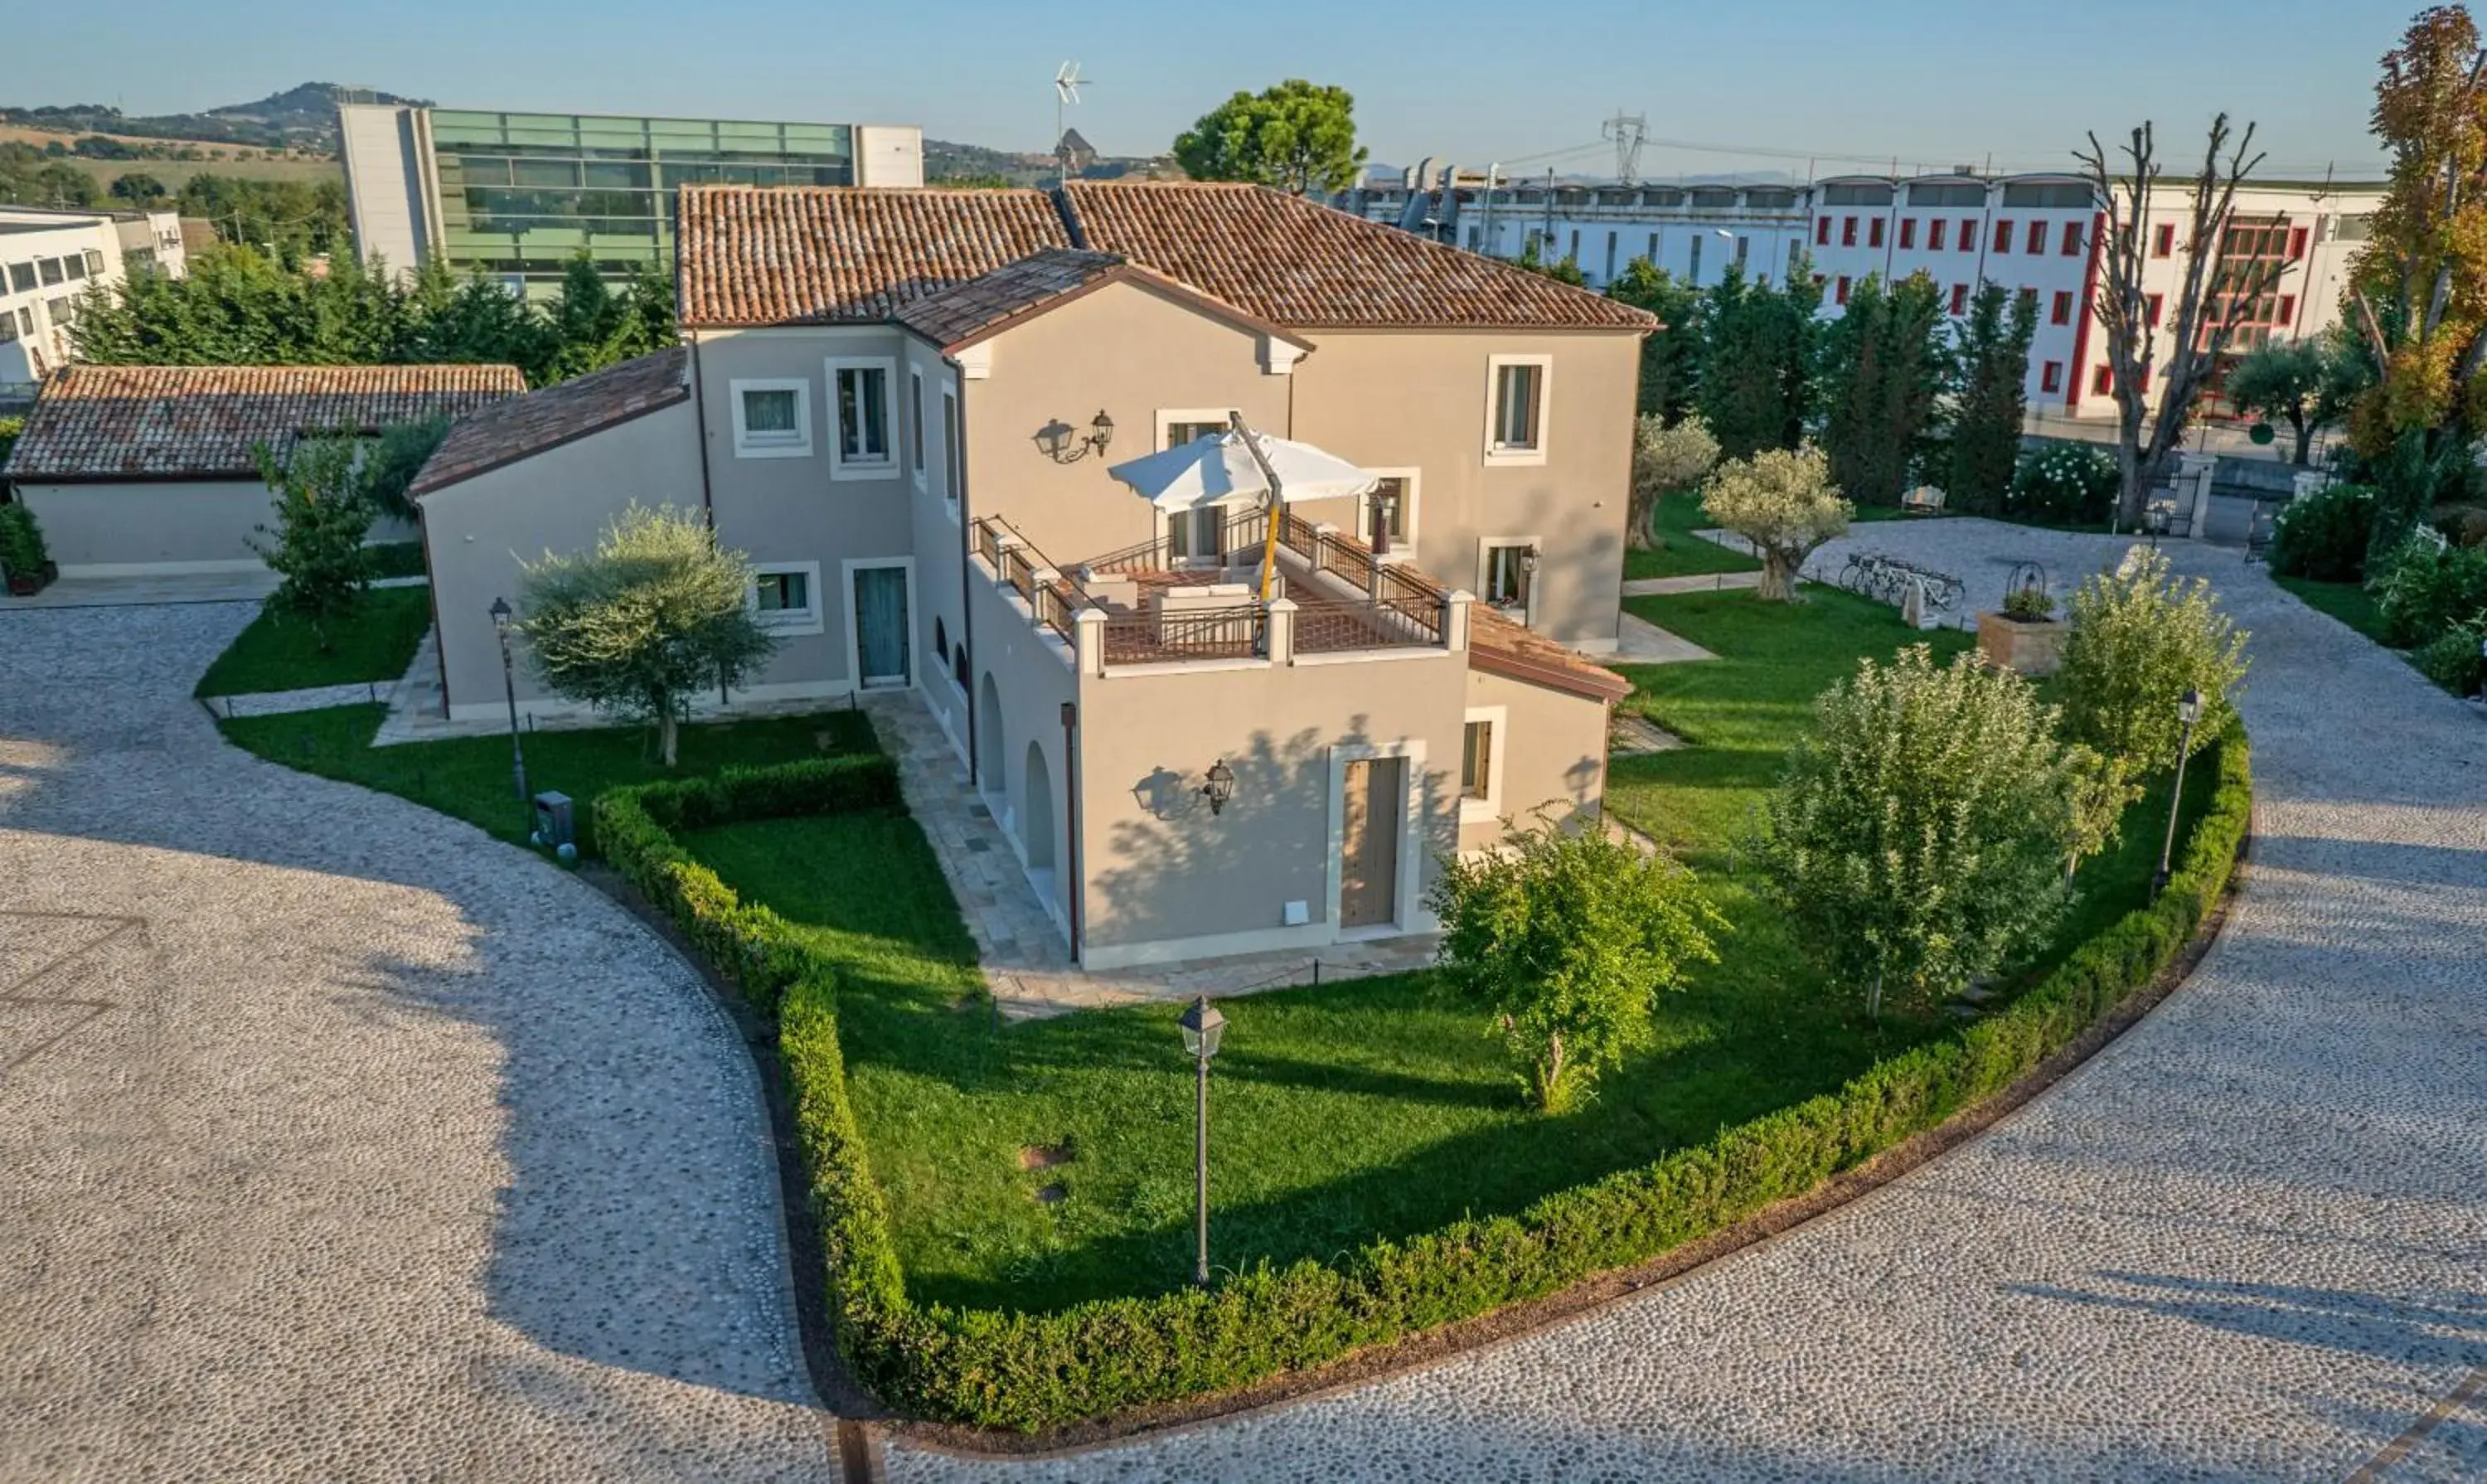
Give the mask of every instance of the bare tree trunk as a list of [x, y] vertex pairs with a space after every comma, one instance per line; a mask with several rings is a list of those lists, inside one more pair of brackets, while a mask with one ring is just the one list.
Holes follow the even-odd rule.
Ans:
[[673, 707], [669, 702], [660, 713], [658, 721], [660, 753], [663, 766], [668, 769], [675, 767], [678, 759], [678, 719]]

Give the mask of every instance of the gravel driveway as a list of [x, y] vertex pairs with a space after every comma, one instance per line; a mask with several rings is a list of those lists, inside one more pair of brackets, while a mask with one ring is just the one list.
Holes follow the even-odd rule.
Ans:
[[[1064, 1459], [1016, 1466], [892, 1448], [893, 1479], [1825, 1480], [2343, 1479], [2389, 1446], [2487, 1361], [2487, 720], [2222, 550], [2192, 548], [2179, 562], [2213, 576], [2256, 642], [2246, 714], [2256, 750], [2259, 838], [2240, 907], [2187, 988], [2082, 1069], [1976, 1142], [1796, 1233], [1580, 1322], [1398, 1380], [1254, 1416]], [[1991, 605], [2014, 559], [2036, 557], [2063, 583], [2113, 563], [2122, 543], [1949, 519], [1861, 528], [1857, 539], [1957, 573]], [[2449, 1414], [2369, 1477], [2395, 1480], [2487, 1479], [2487, 1395]]]
[[252, 612], [244, 603], [0, 613], [0, 1479], [751, 1479], [834, 1476], [794, 1333], [772, 1154], [750, 1063], [694, 978], [637, 923], [590, 888], [431, 811], [265, 764], [223, 744], [187, 688]]

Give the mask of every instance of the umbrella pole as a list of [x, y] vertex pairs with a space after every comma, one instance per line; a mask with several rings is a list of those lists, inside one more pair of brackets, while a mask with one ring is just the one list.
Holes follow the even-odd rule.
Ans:
[[1280, 526], [1283, 516], [1283, 498], [1279, 477], [1239, 411], [1230, 411], [1231, 430], [1239, 434], [1268, 482], [1266, 532], [1259, 590], [1260, 601], [1265, 608], [1271, 601]]

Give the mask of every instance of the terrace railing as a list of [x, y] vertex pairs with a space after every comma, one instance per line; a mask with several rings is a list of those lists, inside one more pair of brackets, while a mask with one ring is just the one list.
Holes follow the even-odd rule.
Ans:
[[1106, 665], [1173, 662], [1224, 658], [1250, 658], [1267, 653], [1267, 613], [1255, 605], [1154, 612], [1109, 618], [1104, 626], [1104, 658]]
[[1027, 602], [1037, 622], [1053, 630], [1068, 642], [1076, 642], [1075, 615], [1082, 608], [1102, 605], [1076, 582], [1062, 575], [1042, 579], [1038, 574], [1054, 570], [1043, 555], [1001, 521], [989, 517], [974, 522], [975, 552], [993, 569], [1001, 582]]

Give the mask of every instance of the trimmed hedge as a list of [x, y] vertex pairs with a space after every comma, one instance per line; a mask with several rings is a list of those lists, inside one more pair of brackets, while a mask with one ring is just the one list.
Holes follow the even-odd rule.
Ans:
[[773, 1007], [824, 1250], [840, 1347], [858, 1379], [896, 1410], [917, 1417], [1031, 1432], [1248, 1385], [1565, 1288], [1600, 1273], [1645, 1261], [1817, 1186], [2013, 1084], [2142, 988], [2183, 949], [2224, 891], [2249, 826], [2250, 775], [2244, 735], [2233, 728], [2216, 746], [2212, 798], [2164, 893], [2082, 947], [2026, 994], [1957, 1035], [1879, 1063], [1839, 1089], [1724, 1131], [1709, 1143], [1543, 1198], [1517, 1215], [1464, 1221], [1402, 1243], [1377, 1241], [1332, 1264], [1310, 1261], [1243, 1273], [1214, 1289], [1095, 1302], [1042, 1315], [912, 1302], [849, 1097], [838, 1035], [835, 975], [768, 910], [744, 906], [731, 887], [684, 854], [668, 831], [751, 818], [895, 806], [898, 790], [885, 759], [845, 759], [610, 793], [594, 805], [607, 857], [765, 1006]]

